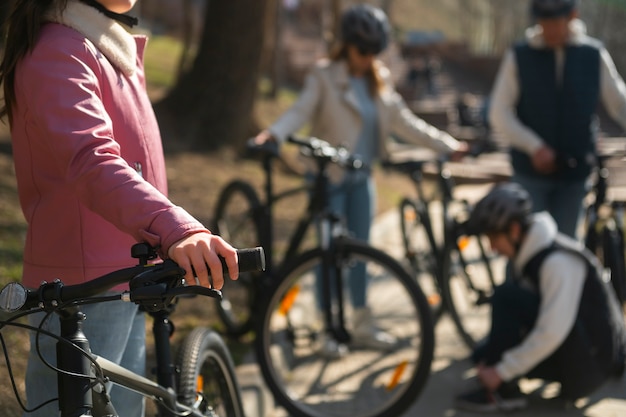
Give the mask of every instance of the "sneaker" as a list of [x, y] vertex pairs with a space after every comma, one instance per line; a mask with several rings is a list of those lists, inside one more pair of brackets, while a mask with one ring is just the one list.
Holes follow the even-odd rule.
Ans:
[[329, 359], [338, 359], [344, 356], [348, 353], [348, 347], [344, 344], [339, 342], [325, 332], [321, 332], [318, 337], [319, 347], [318, 353], [323, 357]]
[[518, 410], [527, 407], [528, 403], [527, 399], [516, 384], [510, 383], [508, 384], [502, 384], [500, 388], [495, 392], [491, 392], [483, 388], [464, 394], [456, 398], [455, 408], [475, 412], [486, 412], [509, 411]]
[[375, 326], [372, 319], [371, 311], [367, 308], [357, 308], [354, 312], [353, 330], [351, 334], [351, 345], [355, 347], [379, 350], [385, 350], [393, 348], [398, 342], [396, 337]]

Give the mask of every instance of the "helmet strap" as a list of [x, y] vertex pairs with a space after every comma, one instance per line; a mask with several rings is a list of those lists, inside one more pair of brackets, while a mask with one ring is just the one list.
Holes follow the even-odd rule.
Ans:
[[117, 21], [131, 28], [138, 24], [138, 18], [131, 16], [110, 11], [96, 0], [79, 0], [82, 2], [96, 9], [108, 17]]

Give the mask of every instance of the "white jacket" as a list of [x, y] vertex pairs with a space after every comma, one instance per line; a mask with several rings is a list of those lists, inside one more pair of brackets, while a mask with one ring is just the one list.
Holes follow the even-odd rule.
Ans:
[[[288, 135], [297, 131], [307, 123], [311, 123], [311, 134], [336, 146], [343, 145], [350, 151], [354, 150], [362, 125], [357, 96], [350, 86], [347, 64], [344, 60], [334, 61], [323, 59], [314, 66], [307, 77], [302, 91], [297, 101], [269, 129], [270, 133], [282, 143]], [[450, 153], [458, 149], [460, 143], [446, 133], [425, 122], [414, 114], [406, 105], [404, 101], [392, 86], [388, 69], [379, 63], [385, 86], [376, 99], [378, 118], [380, 145], [377, 157], [383, 159], [388, 156], [387, 143], [388, 136], [392, 133], [406, 141], [430, 148], [440, 153]], [[338, 173], [331, 177], [336, 181]]]
[[[539, 283], [540, 305], [536, 323], [521, 344], [505, 352], [500, 362], [494, 366], [503, 380], [508, 381], [524, 375], [549, 356], [563, 343], [572, 328], [578, 313], [579, 305], [585, 281], [587, 268], [584, 260], [574, 254], [563, 251], [557, 251], [546, 257], [539, 270]], [[553, 243], [557, 235], [557, 226], [552, 217], [546, 212], [534, 214], [530, 228], [517, 256], [513, 261], [516, 276], [521, 276], [523, 267], [536, 254]]]
[[[543, 140], [535, 133], [520, 122], [516, 115], [516, 107], [519, 96], [519, 84], [514, 50], [510, 49], [504, 55], [492, 92], [490, 102], [489, 120], [495, 132], [512, 147], [531, 156], [543, 144]], [[600, 98], [609, 115], [626, 130], [626, 87], [623, 80], [617, 71], [611, 57], [605, 47], [600, 48]], [[569, 43], [574, 44], [587, 43], [590, 39], [586, 32], [586, 26], [581, 20], [575, 19], [570, 24], [570, 32]], [[544, 46], [541, 27], [536, 26], [526, 29], [526, 39], [531, 47], [540, 48]], [[562, 73], [564, 53], [562, 49], [557, 51], [557, 77]]]

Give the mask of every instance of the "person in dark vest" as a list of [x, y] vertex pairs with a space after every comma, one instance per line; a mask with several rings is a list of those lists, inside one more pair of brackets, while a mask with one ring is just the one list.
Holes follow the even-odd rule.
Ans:
[[511, 278], [496, 288], [492, 297], [491, 329], [487, 338], [472, 354], [480, 387], [476, 390], [460, 395], [456, 400], [457, 408], [480, 412], [512, 410], [526, 407], [527, 401], [517, 385], [520, 378], [537, 378], [561, 384], [559, 399], [564, 404], [573, 405], [575, 400], [589, 395], [610, 378], [623, 375], [626, 346], [626, 335], [622, 310], [598, 260], [575, 239], [558, 232], [554, 219], [546, 212], [532, 213], [532, 201], [529, 193], [517, 183], [504, 183], [495, 186], [474, 208], [466, 224], [468, 234], [486, 234], [493, 249], [511, 260], [513, 274]]
[[626, 128], [626, 87], [609, 54], [601, 42], [587, 35], [584, 23], [578, 19], [578, 0], [531, 0], [531, 14], [537, 24], [526, 31], [525, 40], [516, 44], [505, 53], [492, 91], [489, 120], [495, 132], [510, 145], [514, 175], [513, 180], [523, 185], [533, 196], [535, 211], [547, 210], [555, 219], [561, 232], [575, 238], [578, 224], [582, 218], [582, 202], [586, 193], [586, 181], [595, 164], [597, 119], [595, 112], [601, 102], [608, 113], [622, 128]]

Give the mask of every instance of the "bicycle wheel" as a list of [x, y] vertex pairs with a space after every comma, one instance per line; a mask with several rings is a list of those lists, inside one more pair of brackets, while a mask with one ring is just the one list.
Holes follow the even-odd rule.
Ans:
[[415, 201], [404, 198], [400, 204], [400, 225], [405, 257], [419, 284], [425, 293], [432, 312], [434, 322], [436, 323], [443, 313], [444, 307], [437, 278], [438, 270], [437, 260], [432, 248], [428, 234], [423, 222], [429, 220], [421, 218], [425, 208], [422, 204], [419, 209]]
[[178, 401], [199, 410], [205, 415], [209, 416], [230, 417], [243, 417], [244, 413], [238, 383], [236, 379], [233, 362], [229, 352], [221, 337], [214, 331], [204, 328], [195, 328], [184, 340], [178, 353], [176, 364], [180, 371], [177, 375]]
[[604, 266], [610, 269], [611, 273], [611, 284], [620, 303], [623, 304], [626, 297], [626, 267], [624, 257], [624, 245], [622, 232], [617, 228], [613, 222], [610, 222], [602, 228], [602, 242], [603, 262]]
[[479, 236], [462, 236], [459, 240], [447, 245], [444, 253], [443, 262], [444, 279], [442, 290], [444, 301], [459, 334], [466, 345], [472, 349], [488, 335], [491, 323], [491, 309], [490, 298], [496, 285], [504, 281], [506, 261], [503, 257], [488, 254], [484, 243]]
[[[363, 243], [340, 239], [329, 253], [317, 248], [304, 253], [293, 261], [279, 276], [279, 281], [265, 302], [255, 342], [258, 360], [265, 379], [276, 399], [292, 416], [329, 417], [377, 417], [399, 415], [413, 403], [419, 395], [428, 377], [433, 356], [434, 336], [431, 314], [425, 297], [416, 283], [399, 263], [386, 254]], [[350, 347], [339, 357], [332, 358], [325, 354], [320, 345], [327, 330], [323, 324], [328, 318], [321, 315], [317, 295], [318, 281], [325, 254], [331, 257], [335, 273], [343, 275], [339, 282], [348, 287], [347, 271], [364, 265], [369, 282], [365, 299], [375, 326], [393, 336], [397, 342], [384, 350]], [[348, 338], [351, 330], [350, 321], [354, 311], [347, 295], [343, 304]], [[340, 320], [336, 313], [339, 309], [337, 304], [333, 310], [332, 322]]]
[[[225, 187], [218, 198], [214, 219], [214, 231], [235, 247], [243, 248], [259, 246], [260, 242], [260, 227], [256, 213], [261, 205], [255, 190], [247, 183], [239, 180], [235, 180]], [[217, 309], [219, 316], [226, 328], [226, 333], [231, 336], [238, 337], [248, 332], [252, 328], [251, 319], [256, 297], [256, 287], [254, 283], [258, 281], [259, 273], [241, 273], [238, 280], [225, 280], [222, 299], [217, 304]]]

